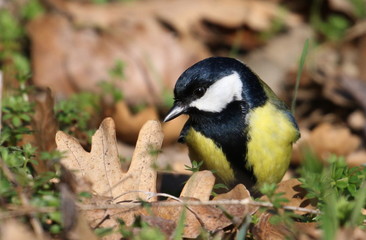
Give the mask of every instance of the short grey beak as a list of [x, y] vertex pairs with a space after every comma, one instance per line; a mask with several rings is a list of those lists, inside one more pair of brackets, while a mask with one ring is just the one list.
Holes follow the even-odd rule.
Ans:
[[175, 102], [173, 106], [168, 113], [163, 121], [166, 122], [171, 120], [179, 116], [184, 113], [187, 109], [187, 106], [186, 106], [179, 102]]

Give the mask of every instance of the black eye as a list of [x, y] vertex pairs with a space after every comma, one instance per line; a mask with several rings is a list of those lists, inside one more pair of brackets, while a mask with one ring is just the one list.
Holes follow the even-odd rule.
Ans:
[[194, 95], [199, 98], [203, 96], [205, 93], [206, 89], [202, 87], [198, 87], [200, 88], [195, 89], [193, 92]]

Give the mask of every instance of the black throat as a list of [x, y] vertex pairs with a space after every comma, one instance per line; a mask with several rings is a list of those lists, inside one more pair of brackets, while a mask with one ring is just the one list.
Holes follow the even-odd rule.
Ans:
[[185, 137], [190, 127], [191, 127], [202, 134], [206, 137], [212, 139], [218, 147], [220, 147], [234, 170], [237, 181], [232, 185], [239, 183], [245, 183], [247, 187], [252, 187], [256, 181], [251, 169], [246, 169], [247, 144], [248, 138], [247, 133], [248, 129], [245, 117], [249, 111], [249, 107], [244, 101], [234, 101], [219, 113], [204, 112], [194, 109], [189, 113], [190, 117], [183, 129], [180, 138], [180, 142], [185, 142]]

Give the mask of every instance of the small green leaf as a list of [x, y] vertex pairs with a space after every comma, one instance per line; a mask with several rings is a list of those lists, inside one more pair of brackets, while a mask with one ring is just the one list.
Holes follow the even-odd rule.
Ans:
[[352, 196], [356, 196], [355, 195], [357, 191], [356, 185], [354, 184], [349, 184], [347, 187], [348, 191], [350, 192]]
[[348, 184], [348, 178], [343, 178], [341, 179], [340, 179], [336, 181], [336, 185], [337, 187], [342, 189], [347, 188]]
[[217, 183], [219, 184], [215, 184], [213, 188], [214, 189], [224, 189], [229, 190], [228, 186], [226, 186], [226, 185], [222, 183]]
[[61, 233], [62, 228], [61, 227], [59, 224], [52, 224], [50, 228], [50, 232], [53, 234], [57, 234]]
[[12, 124], [16, 127], [22, 126], [21, 125], [22, 123], [20, 118], [16, 116], [14, 116], [11, 121], [12, 121]]

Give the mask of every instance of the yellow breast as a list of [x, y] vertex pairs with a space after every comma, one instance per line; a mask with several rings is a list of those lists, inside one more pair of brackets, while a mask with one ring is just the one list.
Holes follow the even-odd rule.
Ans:
[[224, 183], [228, 184], [234, 181], [235, 179], [234, 173], [230, 166], [230, 164], [227, 160], [223, 152], [211, 139], [207, 138], [203, 135], [192, 128], [190, 128], [187, 134], [185, 139], [187, 144], [189, 148], [189, 154], [191, 161], [199, 161], [197, 162], [203, 161], [203, 167], [206, 169], [215, 170], [215, 174], [219, 176]]
[[292, 152], [292, 143], [296, 141], [299, 135], [297, 130], [284, 112], [280, 111], [272, 104], [268, 101], [264, 106], [256, 108], [249, 113], [249, 134], [250, 138], [247, 147], [248, 147], [247, 160], [247, 167], [251, 167], [257, 179], [257, 186], [260, 186], [264, 183], [276, 183], [280, 181], [288, 168]]

